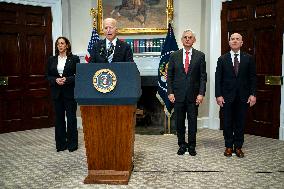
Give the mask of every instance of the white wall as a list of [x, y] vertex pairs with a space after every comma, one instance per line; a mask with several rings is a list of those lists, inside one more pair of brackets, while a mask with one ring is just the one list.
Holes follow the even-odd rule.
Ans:
[[[193, 47], [205, 53], [206, 57], [208, 78], [210, 78], [210, 71], [209, 73], [210, 67], [209, 51], [210, 19], [210, 5], [210, 0], [202, 0], [198, 1], [192, 0], [179, 0], [174, 2], [174, 30], [177, 42], [180, 48], [182, 48], [181, 37], [184, 30], [189, 29], [193, 30], [196, 35], [196, 41]], [[209, 82], [207, 82], [207, 89], [205, 97], [204, 102], [199, 108], [199, 121], [202, 120], [208, 119], [209, 109], [209, 92], [210, 94], [209, 86]], [[203, 122], [198, 125], [204, 125]]]
[[200, 49], [200, 38], [204, 36], [201, 36], [201, 26], [203, 21], [201, 20], [202, 16], [201, 5], [204, 0], [198, 0], [200, 1], [192, 0], [177, 0], [179, 1], [174, 1], [174, 30], [177, 41], [180, 48], [182, 47], [181, 40], [181, 36], [183, 31], [187, 29], [190, 29], [194, 31], [196, 35], [196, 43], [194, 44], [194, 48], [199, 49]]
[[[76, 0], [69, 0], [70, 2], [70, 25], [68, 29], [70, 28], [71, 29], [70, 34], [70, 40], [72, 45], [72, 49], [73, 53], [78, 54], [86, 53], [89, 39], [90, 39], [92, 27], [92, 18], [90, 15], [90, 10], [92, 7], [92, 2], [89, 0], [80, 1]], [[65, 17], [66, 15], [62, 16]], [[62, 0], [65, 1], [67, 0]]]

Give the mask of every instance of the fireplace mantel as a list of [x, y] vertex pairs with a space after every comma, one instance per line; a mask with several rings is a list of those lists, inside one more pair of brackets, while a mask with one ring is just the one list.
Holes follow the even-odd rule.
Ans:
[[136, 63], [141, 76], [156, 76], [158, 75], [158, 71], [160, 60], [160, 53], [154, 52], [149, 52], [145, 53], [140, 53], [134, 54], [134, 62]]

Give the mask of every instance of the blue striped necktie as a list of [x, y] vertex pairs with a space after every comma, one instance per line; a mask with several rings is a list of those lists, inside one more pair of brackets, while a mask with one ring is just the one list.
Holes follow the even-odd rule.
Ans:
[[112, 42], [109, 42], [109, 47], [107, 51], [107, 54], [108, 62], [111, 63], [113, 58], [114, 46]]

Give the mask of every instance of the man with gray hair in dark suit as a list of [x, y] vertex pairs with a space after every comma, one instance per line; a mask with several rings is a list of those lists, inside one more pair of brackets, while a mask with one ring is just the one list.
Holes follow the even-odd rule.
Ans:
[[[191, 156], [196, 156], [196, 149], [195, 151], [196, 143], [197, 124], [198, 108], [201, 103], [202, 103], [205, 95], [207, 78], [205, 56], [203, 52], [197, 50], [192, 47], [196, 40], [195, 34], [192, 30], [188, 29], [183, 32], [181, 40], [183, 48], [179, 50], [172, 53], [170, 57], [169, 62], [167, 73], [168, 97], [171, 102], [174, 103], [174, 110], [176, 115], [175, 122], [177, 130], [177, 133], [179, 149], [177, 153], [179, 155], [183, 155], [187, 150]], [[185, 138], [185, 122], [186, 114], [188, 121], [188, 143], [186, 143]]]

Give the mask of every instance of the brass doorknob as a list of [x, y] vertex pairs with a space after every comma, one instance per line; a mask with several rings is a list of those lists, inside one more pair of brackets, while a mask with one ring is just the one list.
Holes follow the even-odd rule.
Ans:
[[0, 76], [0, 86], [2, 85], [5, 86], [3, 85], [8, 85], [8, 77], [6, 76]]

